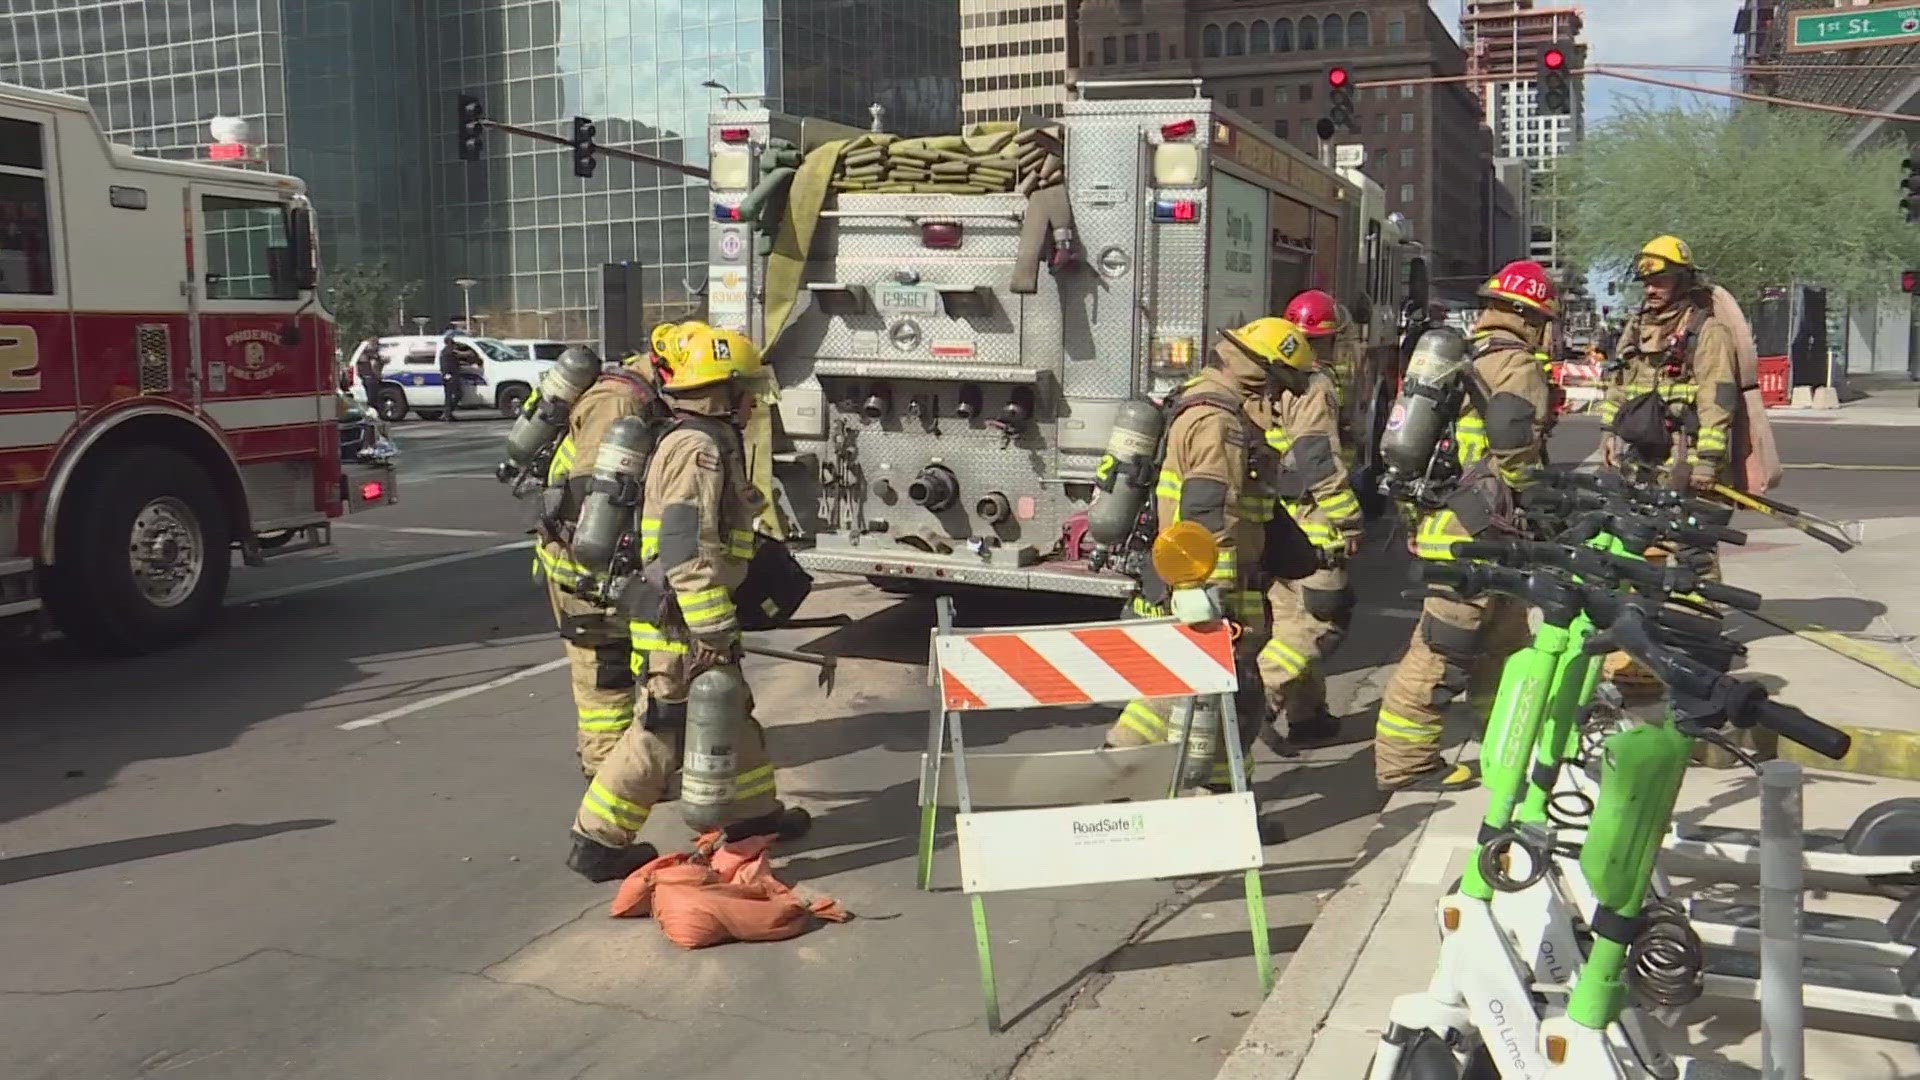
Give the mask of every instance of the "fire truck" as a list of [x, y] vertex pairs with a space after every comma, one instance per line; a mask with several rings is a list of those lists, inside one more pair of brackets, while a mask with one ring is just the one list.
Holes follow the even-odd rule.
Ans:
[[[1060, 164], [1048, 180], [1064, 192], [1070, 215], [1049, 209], [1051, 234], [1035, 289], [1013, 288], [1021, 263], [1040, 254], [1021, 234], [1041, 197], [1030, 191], [850, 190], [846, 184], [824, 198], [805, 189], [809, 167], [799, 168], [773, 251], [748, 234], [773, 139], [794, 143], [813, 165], [820, 145], [849, 135], [823, 127], [806, 133], [769, 111], [730, 106], [711, 115], [708, 321], [762, 340], [781, 387], [773, 455], [776, 502], [793, 522], [799, 557], [810, 570], [863, 575], [896, 589], [945, 584], [1125, 597], [1135, 581], [1089, 557], [1084, 514], [1096, 496], [1096, 471], [1124, 405], [1164, 399], [1204, 363], [1219, 331], [1283, 309], [1295, 292], [1315, 286], [1332, 292], [1351, 316], [1352, 333], [1334, 353], [1351, 451], [1366, 465], [1397, 389], [1402, 311], [1426, 304], [1424, 259], [1355, 158], [1330, 168], [1207, 100], [1193, 81], [1189, 97], [1138, 98], [1134, 84], [1082, 84], [1042, 145], [1059, 149]], [[780, 265], [782, 246], [808, 235], [803, 266]]]
[[235, 548], [246, 564], [330, 541], [329, 519], [396, 498], [390, 465], [344, 461], [331, 320], [317, 299], [313, 213], [298, 179], [218, 165], [144, 158], [109, 142], [84, 99], [0, 85], [0, 618], [13, 630], [45, 613], [62, 633], [93, 651], [131, 655], [182, 641], [219, 612]]

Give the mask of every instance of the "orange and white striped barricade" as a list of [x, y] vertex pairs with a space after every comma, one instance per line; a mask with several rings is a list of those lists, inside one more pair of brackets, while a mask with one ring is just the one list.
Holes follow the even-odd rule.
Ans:
[[[929, 888], [936, 815], [941, 806], [955, 806], [963, 892], [968, 893], [989, 1030], [1000, 1030], [1000, 1013], [983, 899], [989, 893], [1243, 872], [1255, 956], [1264, 992], [1272, 989], [1271, 961], [1260, 874], [1264, 861], [1254, 796], [1247, 788], [1234, 699], [1237, 683], [1231, 630], [1225, 622], [1193, 627], [1169, 618], [1071, 625], [955, 631], [950, 599], [940, 598], [929, 673], [935, 693], [920, 786], [919, 885]], [[1231, 794], [1177, 797], [1185, 761], [1185, 739], [1154, 746], [1036, 753], [967, 754], [961, 721], [965, 712], [1122, 703], [1140, 698], [1181, 699], [1170, 727], [1183, 732], [1196, 699], [1216, 698], [1234, 787]]]

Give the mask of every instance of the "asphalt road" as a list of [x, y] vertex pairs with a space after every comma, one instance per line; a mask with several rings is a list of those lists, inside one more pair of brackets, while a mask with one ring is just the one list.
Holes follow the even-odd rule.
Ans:
[[[584, 883], [560, 866], [579, 789], [564, 671], [538, 669], [558, 657], [544, 600], [529, 581], [523, 517], [490, 478], [502, 424], [403, 425], [403, 503], [341, 524], [333, 551], [292, 554], [235, 576], [235, 598], [218, 629], [165, 655], [115, 663], [70, 656], [58, 642], [0, 656], [0, 998], [0, 1074], [10, 1078], [243, 1078], [728, 1076], [777, 1070], [783, 1077], [1072, 1078], [1122, 1062], [1164, 1080], [1210, 1077], [1259, 999], [1238, 883], [1154, 882], [993, 898], [987, 903], [1009, 1032], [990, 1036], [983, 1027], [967, 911], [945, 832], [932, 894], [913, 888], [912, 838], [918, 754], [925, 738], [924, 656], [932, 608], [845, 580], [822, 581], [796, 626], [773, 641], [845, 658], [831, 697], [804, 666], [749, 661], [785, 797], [816, 812], [815, 832], [782, 850], [783, 878], [836, 896], [860, 917], [791, 942], [680, 952], [647, 923], [606, 917], [611, 888]], [[1291, 842], [1270, 849], [1265, 881], [1271, 947], [1282, 965], [1363, 847], [1378, 811], [1366, 745], [1377, 688], [1413, 626], [1396, 538], [1376, 537], [1357, 576], [1363, 610], [1330, 680], [1351, 741], [1282, 763], [1261, 748], [1257, 790], [1286, 808]], [[1920, 473], [1794, 472], [1782, 497], [1861, 518], [1916, 505]], [[1048, 749], [1096, 746], [1111, 710], [1049, 711], [970, 721], [975, 748]], [[1782, 426], [1782, 444], [1794, 460], [1894, 464], [1905, 430]], [[1069, 616], [1055, 598], [1010, 599], [994, 621], [1058, 621]], [[1594, 447], [1591, 422], [1572, 419], [1556, 439], [1555, 458], [1575, 461]], [[665, 848], [685, 839], [672, 813], [658, 814], [647, 835]]]

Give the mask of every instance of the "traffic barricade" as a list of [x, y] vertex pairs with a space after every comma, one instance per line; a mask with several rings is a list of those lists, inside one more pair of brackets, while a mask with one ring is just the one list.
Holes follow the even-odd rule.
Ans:
[[[988, 1029], [1000, 1030], [1000, 1013], [984, 905], [985, 894], [1095, 884], [1244, 872], [1246, 902], [1263, 993], [1272, 989], [1271, 962], [1260, 871], [1264, 861], [1253, 794], [1247, 788], [1233, 698], [1237, 683], [1232, 631], [1225, 621], [1193, 626], [1171, 618], [1024, 628], [954, 630], [951, 601], [941, 597], [929, 666], [934, 695], [920, 787], [919, 886], [930, 888], [936, 815], [941, 806], [954, 806], [963, 891], [969, 896]], [[1142, 747], [1027, 753], [968, 754], [961, 718], [968, 712], [1125, 703], [1140, 698], [1179, 699], [1171, 722], [1175, 741]], [[1178, 797], [1187, 744], [1183, 735], [1196, 700], [1216, 699], [1234, 787], [1230, 794]]]

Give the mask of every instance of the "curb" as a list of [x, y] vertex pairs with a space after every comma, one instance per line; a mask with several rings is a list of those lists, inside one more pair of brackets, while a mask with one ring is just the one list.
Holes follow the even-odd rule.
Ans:
[[1778, 757], [1823, 770], [1905, 780], [1920, 780], [1920, 732], [1835, 724], [1852, 738], [1852, 747], [1847, 756], [1837, 761], [1823, 757], [1786, 739], [1779, 740]]
[[[1362, 952], [1399, 885], [1444, 792], [1420, 791], [1393, 795], [1379, 814], [1361, 856], [1371, 855], [1327, 901], [1238, 1044], [1223, 1062], [1215, 1080], [1292, 1080], [1302, 1067], [1316, 1038], [1350, 978]], [[1384, 834], [1403, 821], [1415, 823], [1395, 839]]]

